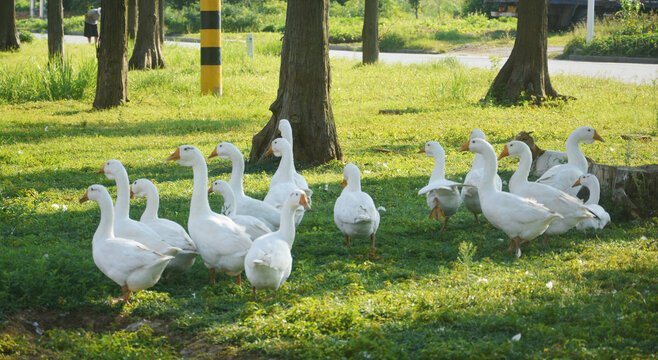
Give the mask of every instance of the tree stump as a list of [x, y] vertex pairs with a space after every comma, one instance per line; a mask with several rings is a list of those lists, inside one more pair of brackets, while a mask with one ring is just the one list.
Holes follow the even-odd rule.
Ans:
[[644, 218], [658, 216], [658, 164], [647, 165], [638, 167], [615, 166], [598, 164], [590, 164], [589, 171], [597, 177], [601, 186], [601, 194], [609, 194], [614, 204], [621, 206], [627, 216], [634, 218]]

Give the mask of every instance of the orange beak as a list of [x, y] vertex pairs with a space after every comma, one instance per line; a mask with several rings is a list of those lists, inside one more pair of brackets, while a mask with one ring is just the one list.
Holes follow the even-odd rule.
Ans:
[[208, 194], [209, 194], [213, 193], [213, 189], [212, 185], [211, 185], [208, 190]]
[[469, 146], [470, 140], [468, 141], [461, 146], [459, 150], [462, 151], [469, 151]]
[[168, 161], [172, 160], [176, 160], [180, 159], [180, 148], [178, 148], [165, 160]]
[[343, 189], [344, 188], [348, 185], [346, 184], [348, 184], [346, 179], [344, 179], [341, 185]]
[[79, 199], [79, 203], [82, 203], [88, 200], [88, 190], [87, 190], [82, 197], [82, 198]]
[[500, 160], [505, 157], [509, 156], [509, 152], [507, 144], [506, 144], [500, 154], [498, 158], [498, 160]]
[[134, 198], [134, 194], [135, 195], [132, 189], [132, 184], [130, 187], [130, 197], [131, 199]]
[[424, 145], [418, 152], [419, 153], [424, 153], [426, 152], [425, 147]]
[[264, 155], [264, 156], [268, 156], [273, 154], [273, 149], [271, 144], [267, 151]]
[[104, 165], [100, 170], [95, 173], [97, 174], [101, 174], [105, 173], [104, 169]]
[[208, 159], [210, 159], [219, 155], [217, 153], [216, 146], [208, 157]]
[[593, 135], [594, 140], [599, 140], [597, 141], [605, 142], [603, 138], [599, 135], [597, 131], [595, 129], [594, 137]]
[[299, 204], [303, 206], [306, 210], [310, 210], [311, 208], [308, 202], [306, 195], [303, 193], [302, 193]]
[[572, 187], [581, 186], [580, 177], [572, 186]]

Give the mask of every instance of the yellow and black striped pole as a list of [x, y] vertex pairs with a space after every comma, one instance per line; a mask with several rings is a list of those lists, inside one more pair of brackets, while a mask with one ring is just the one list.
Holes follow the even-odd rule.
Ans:
[[200, 0], [201, 20], [200, 40], [201, 50], [201, 90], [202, 94], [222, 95], [222, 80], [221, 57], [221, 0]]

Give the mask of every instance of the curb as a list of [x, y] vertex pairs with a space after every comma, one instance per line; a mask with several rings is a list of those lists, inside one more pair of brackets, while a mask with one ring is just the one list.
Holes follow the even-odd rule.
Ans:
[[628, 63], [653, 64], [658, 64], [658, 58], [644, 58], [624, 57], [602, 56], [596, 56], [574, 55], [569, 55], [568, 60], [577, 61], [600, 62]]

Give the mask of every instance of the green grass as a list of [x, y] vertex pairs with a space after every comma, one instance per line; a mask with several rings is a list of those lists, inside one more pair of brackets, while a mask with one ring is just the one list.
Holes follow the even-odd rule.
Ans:
[[[505, 235], [485, 222], [479, 226], [463, 207], [444, 232], [429, 218], [425, 200], [416, 193], [427, 181], [433, 161], [416, 152], [426, 140], [437, 140], [446, 148], [448, 178], [459, 181], [469, 169], [473, 155], [457, 151], [473, 127], [482, 128], [497, 151], [520, 130], [534, 130], [538, 146], [563, 151], [566, 136], [579, 125], [593, 125], [607, 142], [582, 146], [586, 155], [601, 163], [639, 165], [658, 162], [657, 142], [625, 142], [619, 135], [630, 133], [658, 136], [656, 84], [640, 86], [573, 76], [551, 76], [552, 83], [560, 93], [575, 96], [578, 100], [541, 106], [497, 107], [479, 103], [496, 72], [465, 68], [451, 60], [426, 65], [361, 65], [347, 60], [332, 60], [332, 107], [345, 160], [361, 166], [363, 188], [385, 209], [377, 239], [378, 259], [368, 260], [369, 241], [356, 239], [348, 250], [332, 218], [333, 203], [340, 192], [342, 164], [334, 162], [315, 167], [299, 166], [314, 191], [313, 206], [297, 230], [292, 274], [275, 299], [254, 303], [248, 285], [238, 287], [229, 277], [220, 276], [217, 286], [209, 287], [207, 271], [200, 261], [189, 271], [136, 295], [131, 306], [111, 305], [107, 300], [120, 294], [120, 288], [96, 269], [91, 256], [91, 240], [100, 216], [96, 204], [76, 202], [90, 184], [102, 183], [115, 193], [115, 183], [95, 173], [108, 158], [122, 160], [131, 179], [150, 178], [159, 186], [162, 216], [186, 225], [192, 184], [191, 170], [163, 160], [180, 144], [193, 144], [206, 154], [220, 141], [233, 141], [247, 156], [252, 137], [270, 118], [269, 105], [275, 99], [280, 61], [271, 51], [279, 40], [274, 39], [249, 60], [241, 43], [227, 42], [224, 51], [224, 97], [199, 97], [199, 51], [167, 46], [163, 50], [169, 69], [129, 73], [129, 104], [111, 110], [91, 111], [93, 91], [76, 100], [28, 101], [0, 105], [0, 314], [0, 358], [159, 358], [237, 356], [253, 358], [372, 358], [393, 359], [434, 358], [651, 358], [658, 350], [655, 342], [658, 317], [657, 218], [627, 222], [607, 199], [604, 203], [613, 216], [613, 224], [600, 232], [572, 232], [553, 238], [547, 247], [536, 241], [524, 246], [520, 260], [507, 255]], [[46, 41], [36, 40], [16, 53], [0, 53], [0, 67], [47, 62]], [[246, 193], [263, 198], [276, 165], [268, 164], [247, 165]], [[93, 54], [93, 45], [65, 45], [75, 69]], [[229, 162], [213, 160], [209, 164], [210, 179], [229, 179]], [[501, 160], [501, 177], [508, 179], [516, 163]], [[131, 217], [138, 218], [146, 203], [136, 199], [131, 206]], [[126, 325], [147, 319], [151, 324], [132, 334]], [[403, 109], [403, 115], [378, 115], [379, 109]], [[219, 210], [222, 200], [211, 196], [211, 207]], [[34, 322], [46, 333], [36, 336]], [[390, 153], [377, 152], [382, 148], [399, 151]], [[520, 342], [510, 340], [521, 333]]]

